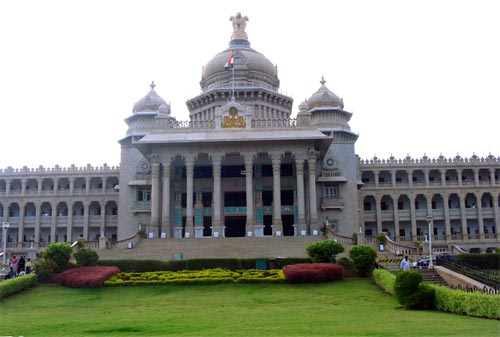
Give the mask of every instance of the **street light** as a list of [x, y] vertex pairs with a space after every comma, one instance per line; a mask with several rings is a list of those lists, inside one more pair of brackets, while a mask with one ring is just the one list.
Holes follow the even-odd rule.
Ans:
[[2, 222], [2, 233], [3, 251], [2, 262], [5, 266], [6, 262], [6, 255], [7, 237], [7, 231], [10, 225], [9, 222]]
[[429, 251], [429, 263], [428, 268], [431, 269], [433, 268], [432, 246], [432, 228], [433, 230], [432, 221], [432, 216], [428, 216], [427, 218], [428, 222], [428, 233]]

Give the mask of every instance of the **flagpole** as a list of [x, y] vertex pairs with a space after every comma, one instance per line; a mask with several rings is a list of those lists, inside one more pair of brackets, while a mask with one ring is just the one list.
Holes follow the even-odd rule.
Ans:
[[232, 96], [234, 99], [234, 61], [233, 59], [232, 74]]

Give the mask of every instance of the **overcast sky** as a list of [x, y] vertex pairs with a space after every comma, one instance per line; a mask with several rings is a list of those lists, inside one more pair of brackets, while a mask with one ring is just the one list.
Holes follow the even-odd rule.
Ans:
[[344, 99], [345, 110], [352, 112], [351, 130], [359, 135], [355, 150], [363, 159], [411, 156], [415, 158], [443, 156], [500, 155], [500, 0], [438, 1], [401, 1], [312, 0], [296, 2], [267, 1], [143, 1], [46, 1], [0, 1], [0, 138], [1, 144], [0, 167], [76, 166], [120, 165], [120, 148], [117, 141], [125, 136], [127, 126], [123, 120], [132, 114], [133, 104], [148, 93], [150, 81], [155, 80], [157, 93], [171, 103], [172, 115], [181, 120], [189, 119], [185, 101], [199, 94], [202, 67], [216, 54], [227, 48], [233, 30], [229, 18], [239, 12], [249, 17], [247, 31], [252, 47], [277, 65], [281, 91], [294, 99], [293, 116], [297, 113], [299, 104], [319, 89], [321, 77], [325, 77], [327, 87]]

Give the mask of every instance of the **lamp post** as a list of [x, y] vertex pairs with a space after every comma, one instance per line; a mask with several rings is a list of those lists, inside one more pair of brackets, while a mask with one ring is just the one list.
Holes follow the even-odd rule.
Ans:
[[428, 222], [428, 233], [429, 251], [429, 263], [428, 268], [431, 269], [433, 268], [432, 246], [432, 232], [433, 228], [432, 223], [432, 216], [428, 216], [427, 218]]
[[6, 262], [6, 256], [7, 238], [7, 231], [10, 225], [9, 222], [2, 222], [2, 233], [3, 251], [2, 262], [5, 266]]

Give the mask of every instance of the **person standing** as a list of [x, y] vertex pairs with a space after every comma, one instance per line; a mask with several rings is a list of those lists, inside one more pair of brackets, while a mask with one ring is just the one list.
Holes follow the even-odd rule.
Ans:
[[17, 270], [19, 259], [14, 255], [11, 260], [10, 268], [11, 266], [15, 274], [17, 275]]
[[26, 265], [25, 263], [26, 274], [30, 274], [32, 271], [32, 263], [30, 258], [27, 258]]
[[408, 259], [408, 256], [404, 256], [406, 257], [401, 261], [400, 268], [403, 271], [410, 270], [410, 263]]

